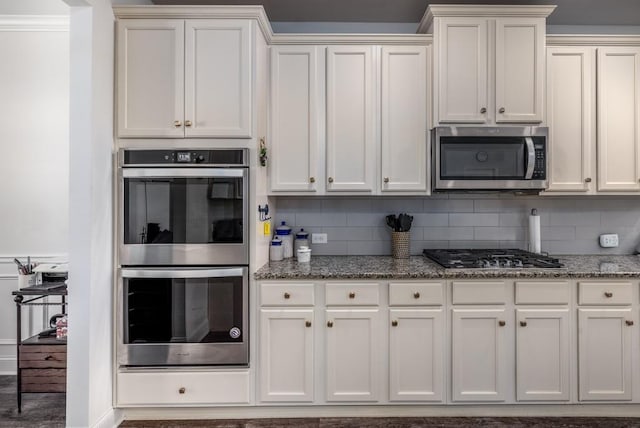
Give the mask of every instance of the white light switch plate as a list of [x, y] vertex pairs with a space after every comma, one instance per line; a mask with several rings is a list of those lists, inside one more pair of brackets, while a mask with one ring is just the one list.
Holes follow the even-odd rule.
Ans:
[[312, 233], [311, 238], [312, 236], [312, 243], [315, 244], [325, 244], [328, 242], [326, 233]]
[[605, 248], [609, 248], [618, 247], [619, 243], [619, 239], [617, 234], [603, 234], [599, 236], [599, 243], [601, 247]]

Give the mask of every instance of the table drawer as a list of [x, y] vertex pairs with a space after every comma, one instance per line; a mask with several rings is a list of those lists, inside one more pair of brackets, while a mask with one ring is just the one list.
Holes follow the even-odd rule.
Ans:
[[66, 368], [66, 359], [67, 355], [66, 350], [66, 345], [20, 345], [19, 353], [19, 368]]
[[444, 302], [443, 289], [443, 284], [439, 282], [411, 283], [406, 282], [389, 282], [389, 305], [394, 306], [435, 305], [441, 306]]
[[326, 299], [326, 305], [345, 306], [377, 306], [379, 303], [379, 283], [358, 283], [328, 283], [325, 285]]
[[260, 301], [262, 306], [312, 306], [314, 303], [314, 283], [299, 283], [293, 282], [291, 283], [263, 283], [260, 287]]
[[580, 305], [609, 305], [632, 304], [632, 286], [631, 282], [609, 282], [599, 281], [597, 282], [578, 282], [578, 288], [579, 292], [578, 299]]
[[117, 377], [117, 401], [119, 406], [158, 406], [237, 404], [248, 404], [250, 400], [250, 379], [248, 370], [224, 372], [189, 371], [179, 372], [131, 372], [119, 373]]
[[570, 301], [570, 286], [568, 281], [517, 281], [515, 285], [515, 304], [568, 304]]
[[66, 369], [21, 369], [21, 391], [26, 393], [35, 392], [43, 393], [46, 392], [66, 392]]
[[504, 304], [506, 301], [506, 283], [503, 281], [452, 281], [452, 304]]

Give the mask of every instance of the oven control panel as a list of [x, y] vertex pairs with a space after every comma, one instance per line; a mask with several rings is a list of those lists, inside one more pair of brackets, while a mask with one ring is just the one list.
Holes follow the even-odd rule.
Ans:
[[194, 150], [152, 150], [125, 149], [122, 153], [120, 163], [123, 167], [146, 166], [165, 166], [169, 165], [196, 166], [247, 166], [247, 152], [245, 149]]

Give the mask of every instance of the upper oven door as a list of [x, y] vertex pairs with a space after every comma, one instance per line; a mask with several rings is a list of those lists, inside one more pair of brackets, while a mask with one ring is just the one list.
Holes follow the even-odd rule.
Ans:
[[248, 265], [248, 224], [247, 220], [248, 170], [244, 168], [120, 168], [119, 230], [120, 240], [120, 265]]
[[436, 189], [479, 189], [498, 190], [541, 189], [546, 186], [546, 142], [544, 136], [526, 134], [520, 135], [516, 132], [502, 132], [490, 133], [485, 129], [480, 128], [475, 136], [469, 129], [463, 131], [443, 133], [436, 137], [435, 175]]

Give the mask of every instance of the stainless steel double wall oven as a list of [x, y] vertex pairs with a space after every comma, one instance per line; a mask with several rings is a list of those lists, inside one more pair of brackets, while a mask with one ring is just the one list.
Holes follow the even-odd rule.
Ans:
[[118, 363], [125, 366], [214, 365], [248, 365], [248, 267], [249, 256], [248, 227], [248, 162], [246, 150], [158, 150], [122, 149], [118, 157], [118, 201], [119, 271], [117, 343]]

